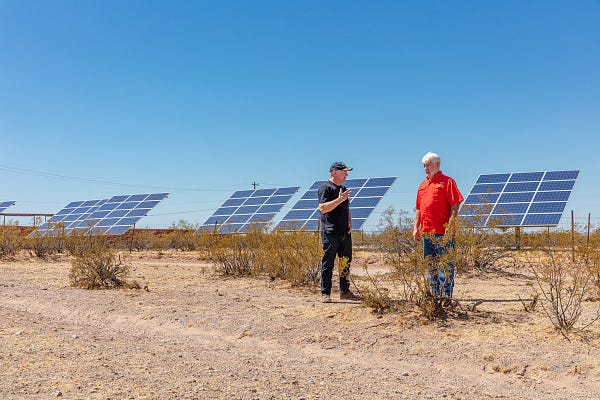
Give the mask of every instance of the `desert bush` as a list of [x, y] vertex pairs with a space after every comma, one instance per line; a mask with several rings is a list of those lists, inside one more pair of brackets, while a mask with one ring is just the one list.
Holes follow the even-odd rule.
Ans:
[[600, 312], [597, 310], [591, 321], [582, 325], [577, 325], [583, 310], [583, 302], [593, 289], [594, 279], [593, 270], [590, 266], [590, 258], [588, 253], [579, 251], [575, 254], [553, 248], [548, 248], [538, 260], [530, 258], [529, 262], [537, 284], [535, 288], [537, 295], [546, 301], [541, 302], [542, 309], [555, 328], [565, 336], [574, 329], [583, 329], [600, 318]]
[[52, 236], [39, 235], [35, 235], [28, 241], [30, 247], [33, 251], [36, 257], [40, 258], [45, 260], [47, 257], [55, 252], [55, 240]]
[[11, 257], [15, 255], [20, 248], [22, 243], [21, 235], [20, 231], [18, 227], [14, 225], [6, 225], [0, 227], [0, 258]]
[[160, 234], [156, 235], [153, 235], [150, 239], [150, 249], [158, 251], [159, 254], [163, 254], [164, 252], [170, 248], [170, 238], [168, 235], [164, 234]]
[[116, 288], [121, 287], [127, 284], [126, 280], [129, 272], [129, 266], [125, 265], [112, 249], [105, 246], [97, 245], [76, 255], [69, 273], [69, 277], [71, 286], [86, 289], [99, 289]]
[[469, 227], [463, 226], [459, 220], [455, 238], [456, 246], [456, 257], [455, 261], [457, 270], [462, 271], [468, 271], [474, 269], [481, 272], [485, 271], [498, 265], [501, 260], [508, 261], [512, 261], [512, 251], [514, 247], [514, 237], [507, 232], [493, 226], [477, 227]]
[[141, 230], [131, 230], [128, 248], [133, 251], [146, 251], [152, 249], [152, 242], [154, 238], [154, 234], [152, 232]]
[[206, 243], [207, 247], [206, 251], [208, 260], [216, 264], [223, 274], [236, 276], [243, 275], [250, 275], [255, 274], [260, 270], [260, 266], [257, 264], [259, 244], [263, 238], [263, 234], [259, 232], [252, 232], [245, 234], [214, 234], [210, 236], [210, 240]]
[[394, 283], [400, 286], [402, 298], [408, 301], [414, 301], [417, 299], [421, 280], [426, 272], [422, 268], [421, 261], [421, 249], [419, 243], [415, 242], [412, 233], [412, 219], [408, 218], [406, 212], [400, 211], [398, 218], [395, 217], [393, 208], [388, 208], [384, 213], [380, 225], [382, 230], [377, 239], [378, 250], [382, 253], [384, 262], [392, 267], [394, 271], [393, 278]]
[[51, 254], [64, 252], [67, 234], [62, 223], [55, 223], [49, 222], [48, 230], [42, 234], [38, 231], [34, 231], [31, 237], [26, 238], [26, 245], [38, 258], [45, 259]]
[[362, 303], [371, 309], [375, 314], [383, 314], [387, 312], [393, 312], [398, 310], [401, 301], [395, 298], [391, 295], [390, 290], [385, 283], [393, 287], [393, 282], [384, 282], [385, 277], [380, 277], [376, 278], [369, 273], [368, 269], [368, 265], [375, 263], [377, 261], [374, 255], [363, 260], [354, 262], [358, 266], [362, 268], [366, 277], [366, 282], [357, 282], [350, 276], [351, 281], [357, 289], [362, 299]]
[[111, 244], [108, 236], [102, 235], [91, 235], [87, 234], [83, 231], [70, 231], [66, 237], [65, 248], [73, 257], [79, 257], [88, 253], [95, 248], [99, 247], [104, 248], [109, 248]]
[[321, 265], [322, 251], [318, 236], [314, 232], [298, 231], [293, 232], [276, 231], [262, 236], [263, 240], [258, 243], [257, 265], [261, 267], [262, 271], [272, 278], [284, 279], [288, 281], [294, 286], [312, 286], [319, 281], [319, 276]]
[[196, 232], [200, 227], [180, 218], [178, 222], [174, 222], [170, 227], [171, 231], [166, 235], [168, 239], [167, 239], [169, 248], [184, 251], [193, 251], [197, 249], [198, 235]]
[[446, 299], [442, 296], [432, 296], [428, 280], [428, 274], [430, 270], [444, 269], [448, 262], [455, 262], [456, 258], [455, 251], [451, 251], [439, 257], [434, 261], [430, 259], [423, 259], [421, 241], [415, 242], [413, 235], [413, 220], [407, 217], [407, 213], [402, 211], [395, 218], [393, 209], [389, 208], [385, 213], [380, 224], [382, 230], [377, 240], [379, 249], [386, 264], [393, 267], [393, 273], [388, 277], [392, 285], [399, 289], [399, 299], [392, 299], [387, 291], [379, 287], [377, 281], [369, 276], [373, 290], [361, 288], [366, 304], [372, 303], [376, 310], [403, 302], [407, 302], [416, 306], [424, 317], [431, 320], [447, 317], [449, 311], [453, 310], [458, 303]]

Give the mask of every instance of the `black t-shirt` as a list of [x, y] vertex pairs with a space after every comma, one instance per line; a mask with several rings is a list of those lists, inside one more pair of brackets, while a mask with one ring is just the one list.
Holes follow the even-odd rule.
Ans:
[[[321, 229], [326, 232], [331, 233], [330, 232], [344, 234], [348, 233], [349, 217], [349, 201], [346, 200], [329, 212], [321, 215]], [[339, 196], [340, 190], [344, 191], [348, 190], [343, 186], [338, 186], [330, 181], [326, 181], [318, 190], [319, 203], [329, 202], [338, 198]]]

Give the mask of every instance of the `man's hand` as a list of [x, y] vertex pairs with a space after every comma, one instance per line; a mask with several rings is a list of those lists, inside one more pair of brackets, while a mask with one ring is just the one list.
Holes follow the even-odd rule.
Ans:
[[415, 241], [418, 241], [420, 238], [420, 232], [418, 227], [416, 226], [415, 225], [413, 232], [413, 236]]
[[319, 210], [322, 215], [331, 211], [348, 199], [351, 193], [351, 189], [347, 189], [346, 191], [339, 190], [338, 198], [325, 203], [319, 203]]
[[351, 193], [351, 189], [348, 189], [345, 191], [340, 190], [338, 198], [339, 199], [342, 201], [340, 203], [348, 199], [348, 198]]

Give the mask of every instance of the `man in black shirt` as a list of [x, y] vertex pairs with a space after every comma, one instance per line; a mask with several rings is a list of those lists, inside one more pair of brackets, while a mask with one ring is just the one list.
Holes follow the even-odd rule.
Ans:
[[321, 285], [322, 301], [326, 303], [331, 302], [332, 276], [336, 255], [340, 257], [339, 279], [340, 293], [340, 300], [359, 300], [361, 299], [350, 291], [350, 283], [348, 279], [350, 264], [352, 257], [352, 248], [351, 233], [352, 227], [351, 212], [349, 206], [349, 197], [352, 191], [342, 185], [352, 168], [347, 167], [343, 162], [334, 162], [330, 168], [330, 179], [320, 187], [318, 192], [319, 202], [319, 210], [321, 214], [321, 227], [324, 255], [322, 260], [321, 279]]

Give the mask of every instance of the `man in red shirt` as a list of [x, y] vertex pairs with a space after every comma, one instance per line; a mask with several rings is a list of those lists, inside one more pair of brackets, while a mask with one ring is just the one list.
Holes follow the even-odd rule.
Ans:
[[450, 299], [453, 291], [455, 270], [453, 262], [448, 262], [441, 270], [435, 261], [439, 257], [455, 247], [454, 238], [455, 229], [454, 222], [457, 217], [460, 204], [464, 199], [453, 179], [443, 174], [440, 169], [441, 160], [438, 154], [429, 152], [422, 158], [426, 178], [420, 185], [417, 193], [415, 221], [413, 235], [416, 241], [422, 236], [423, 250], [423, 258], [430, 258], [431, 267], [428, 277], [432, 295], [437, 298], [443, 295], [445, 299]]

